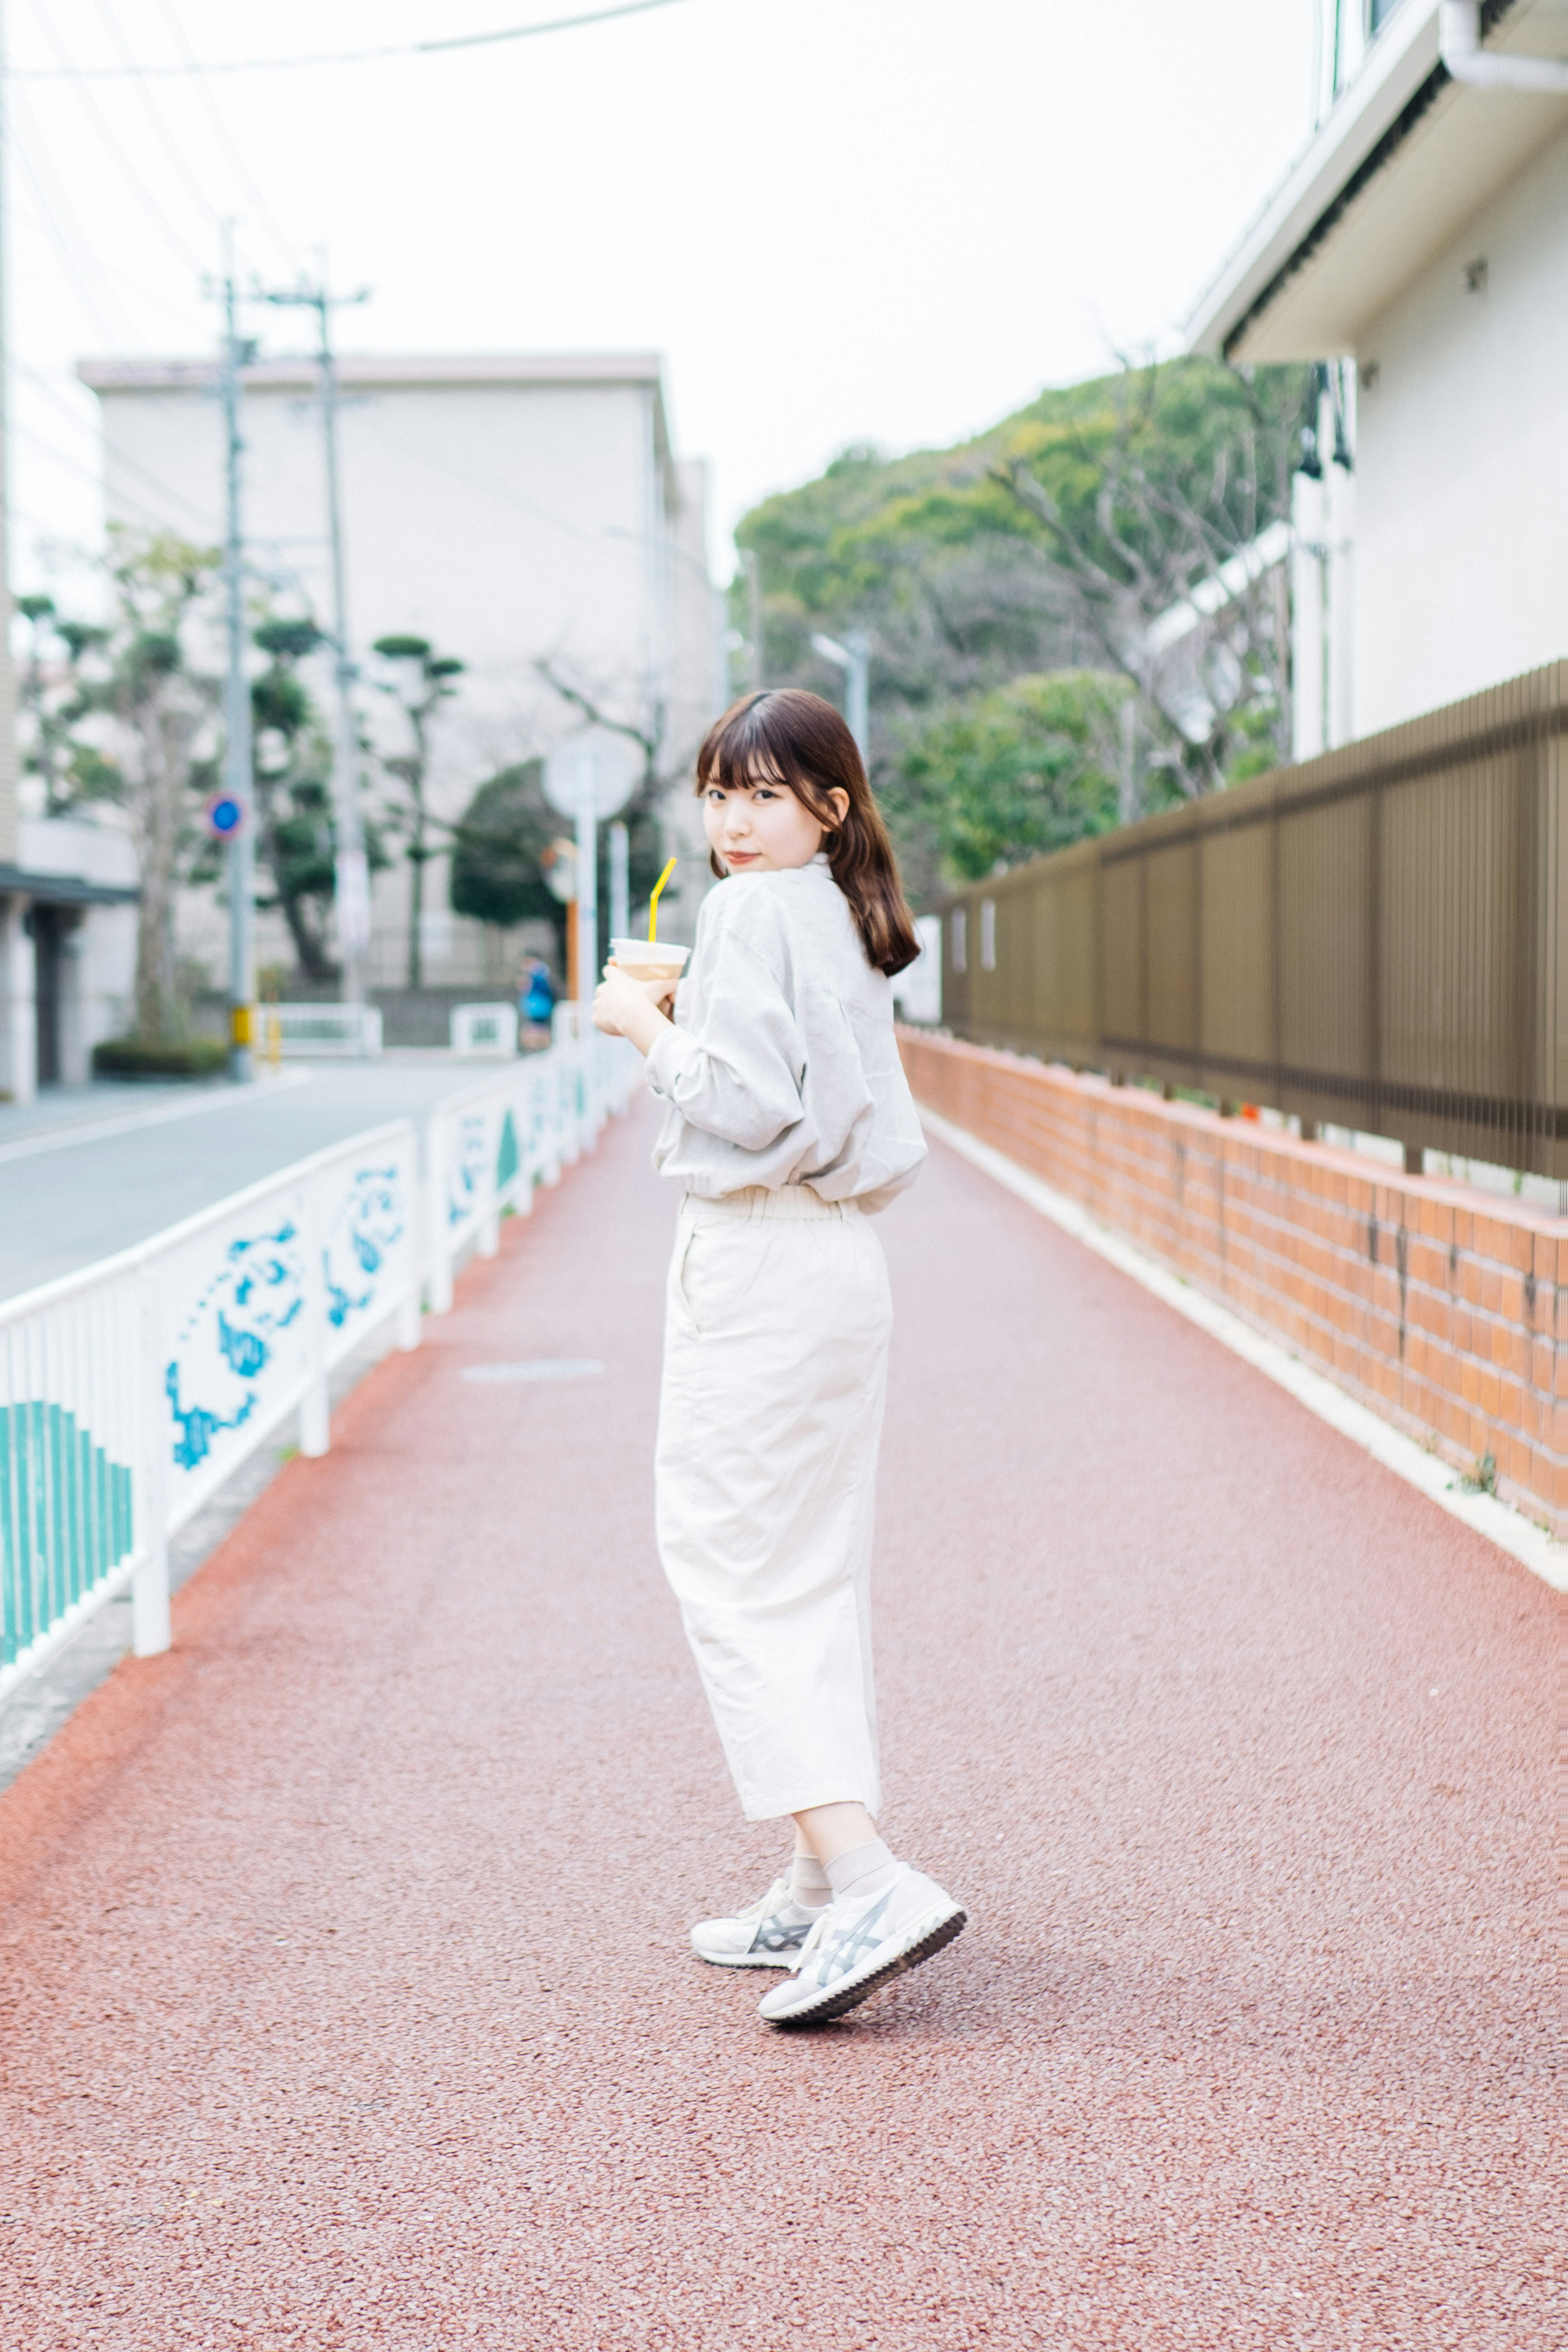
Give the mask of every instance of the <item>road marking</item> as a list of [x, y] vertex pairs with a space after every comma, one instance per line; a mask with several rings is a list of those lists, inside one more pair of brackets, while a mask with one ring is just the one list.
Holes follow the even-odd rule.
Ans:
[[[195, 1098], [159, 1106], [151, 1109], [110, 1118], [64, 1125], [0, 1146], [0, 1164], [37, 1156], [78, 1143], [106, 1139], [206, 1112], [258, 1099], [247, 1087], [204, 1093]], [[268, 1087], [291, 1087], [305, 1083], [315, 1074], [291, 1070], [264, 1083]]]
[[593, 1360], [530, 1360], [518, 1361], [472, 1365], [462, 1368], [462, 1379], [478, 1383], [527, 1382], [575, 1380], [601, 1375], [605, 1370], [604, 1362]]
[[1511, 1507], [1489, 1495], [1462, 1493], [1457, 1483], [1458, 1474], [1276, 1342], [1262, 1337], [1231, 1310], [1184, 1282], [1138, 1248], [1095, 1223], [1084, 1210], [1000, 1152], [922, 1106], [918, 1106], [924, 1128], [965, 1159], [1281, 1386], [1321, 1420], [1344, 1434], [1442, 1509], [1495, 1544], [1555, 1590], [1568, 1592], [1568, 1549]]

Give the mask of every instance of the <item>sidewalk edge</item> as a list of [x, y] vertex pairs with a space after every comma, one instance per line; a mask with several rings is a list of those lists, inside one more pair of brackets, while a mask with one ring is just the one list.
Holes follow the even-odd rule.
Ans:
[[1568, 1591], [1568, 1546], [1553, 1544], [1543, 1530], [1496, 1497], [1460, 1492], [1450, 1468], [1277, 1342], [1263, 1336], [1230, 1309], [1196, 1289], [1135, 1246], [1098, 1223], [1079, 1206], [999, 1151], [920, 1103], [921, 1125], [933, 1136], [1276, 1382], [1310, 1411], [1444, 1510], [1491, 1542], [1556, 1591]]

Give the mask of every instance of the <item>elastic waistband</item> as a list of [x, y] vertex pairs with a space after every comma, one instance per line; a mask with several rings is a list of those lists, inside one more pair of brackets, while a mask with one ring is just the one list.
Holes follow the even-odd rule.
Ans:
[[785, 1220], [842, 1219], [862, 1213], [854, 1199], [839, 1202], [825, 1202], [812, 1188], [799, 1183], [778, 1188], [756, 1187], [743, 1189], [717, 1199], [707, 1199], [689, 1192], [683, 1196], [681, 1212], [702, 1223], [711, 1217]]

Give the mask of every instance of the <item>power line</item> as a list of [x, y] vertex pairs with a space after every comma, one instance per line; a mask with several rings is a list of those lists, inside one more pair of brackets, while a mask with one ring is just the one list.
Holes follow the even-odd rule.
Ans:
[[205, 265], [163, 211], [129, 158], [88, 85], [85, 75], [71, 58], [47, 9], [39, 10], [35, 4], [34, 10], [56, 55], [61, 59], [62, 74], [75, 84], [79, 100], [97, 130], [101, 142], [117, 163], [124, 179], [150, 223], [187, 264], [199, 274]]
[[191, 58], [176, 63], [156, 65], [9, 68], [10, 79], [34, 80], [58, 79], [67, 75], [95, 79], [120, 79], [130, 74], [163, 78], [346, 66], [499, 45], [590, 26], [681, 4], [681, 0], [621, 0], [623, 4], [582, 14], [474, 34], [340, 52], [314, 53], [292, 57], [202, 61]]
[[[47, 141], [39, 140], [39, 154], [36, 159], [31, 146], [36, 127], [26, 115], [23, 93], [17, 92], [12, 109], [13, 147], [28, 179], [37, 207], [37, 220], [60, 254], [94, 321], [101, 327], [107, 313], [101, 306], [102, 295], [121, 316], [132, 345], [144, 345], [145, 340], [106, 269], [87, 238], [68, 195], [56, 174]], [[88, 282], [90, 271], [101, 281], [100, 293], [95, 293]], [[43, 182], [46, 170], [54, 184], [54, 201]]]
[[285, 231], [281, 228], [249, 169], [206, 80], [205, 68], [196, 59], [174, 0], [160, 0], [161, 12], [185, 62], [185, 69], [195, 77], [195, 89], [218, 142], [229, 160], [238, 184], [247, 194], [258, 219], [279, 251], [294, 269], [301, 268], [300, 257]]
[[[125, 452], [117, 450], [112, 453], [115, 467], [135, 474], [161, 499], [183, 507], [209, 530], [216, 527], [214, 514]], [[62, 395], [58, 387], [45, 374], [26, 362], [13, 356], [12, 368], [28, 380], [48, 400], [61, 416], [79, 430], [85, 421]]]
[[[27, 443], [39, 454], [101, 493], [105, 488], [102, 477], [21, 423], [14, 422], [8, 427], [13, 437]], [[156, 530], [166, 530], [171, 529], [166, 512], [160, 512], [132, 492], [118, 493], [118, 503], [139, 509], [143, 527]]]
[[215, 226], [223, 226], [221, 216], [190, 168], [150, 89], [146, 86], [146, 77], [133, 58], [121, 26], [107, 0], [96, 0], [97, 11], [125, 63], [126, 72], [133, 80], [136, 94], [161, 149], [199, 211], [204, 211]]
[[606, 534], [596, 528], [573, 522], [482, 473], [471, 472], [433, 454], [428, 449], [388, 428], [379, 417], [365, 417], [355, 429], [360, 435], [369, 434], [421, 462], [431, 470], [482, 493], [487, 499], [506, 503], [542, 523], [574, 537], [596, 543]]

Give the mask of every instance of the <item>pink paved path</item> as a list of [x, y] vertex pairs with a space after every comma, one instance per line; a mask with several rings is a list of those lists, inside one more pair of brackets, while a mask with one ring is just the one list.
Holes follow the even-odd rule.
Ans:
[[[461, 1285], [458, 1309], [351, 1400], [328, 1461], [293, 1464], [179, 1602], [174, 1652], [122, 1668], [0, 1801], [2, 2346], [8, 2347], [537, 2347], [772, 2352], [782, 2343], [951, 2352], [983, 2347], [1543, 2352], [1563, 2341], [1560, 2210], [1547, 2171], [1552, 1595], [1110, 1269], [940, 1149], [916, 1193], [883, 1221], [900, 1317], [884, 1476], [879, 1609], [890, 1835], [973, 1903], [971, 1932], [919, 1976], [816, 2037], [774, 2038], [752, 2016], [760, 1981], [703, 1969], [683, 1949], [688, 1919], [757, 1889], [784, 1841], [740, 1824], [651, 1547], [649, 1458], [669, 1202], [648, 1174], [639, 1114]], [[465, 1363], [598, 1354], [607, 1377], [559, 1387], [466, 1384]]]

